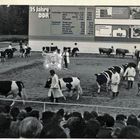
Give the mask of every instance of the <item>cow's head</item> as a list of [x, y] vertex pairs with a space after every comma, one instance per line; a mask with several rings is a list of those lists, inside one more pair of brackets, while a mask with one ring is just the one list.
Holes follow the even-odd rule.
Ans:
[[50, 88], [51, 87], [52, 79], [50, 78], [46, 81], [45, 88]]

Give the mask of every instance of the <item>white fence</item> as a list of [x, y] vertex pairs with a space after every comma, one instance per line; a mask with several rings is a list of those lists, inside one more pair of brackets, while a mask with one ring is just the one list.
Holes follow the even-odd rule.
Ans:
[[[43, 110], [44, 111], [46, 111], [46, 105], [56, 105], [57, 108], [59, 105], [60, 105], [68, 107], [76, 106], [77, 108], [80, 107], [94, 108], [97, 113], [99, 113], [99, 112], [101, 108], [103, 109], [107, 109], [107, 110], [111, 109], [120, 110], [118, 111], [125, 110], [125, 111], [128, 110], [133, 114], [133, 110], [134, 111], [140, 112], [140, 108], [135, 108], [121, 107], [108, 106], [98, 105], [83, 104], [66, 103], [56, 103], [50, 102], [36, 101], [32, 101], [26, 100], [25, 103], [31, 103], [38, 104], [42, 104]], [[0, 101], [14, 101], [12, 100], [14, 99], [0, 98]], [[16, 102], [23, 102], [23, 100], [14, 100]], [[117, 110], [116, 113], [114, 114], [117, 114]]]

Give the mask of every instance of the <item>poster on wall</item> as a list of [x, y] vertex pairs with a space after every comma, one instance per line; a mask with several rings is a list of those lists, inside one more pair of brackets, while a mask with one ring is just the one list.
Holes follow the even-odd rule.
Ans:
[[129, 37], [129, 26], [124, 26], [126, 25], [122, 26], [124, 25], [119, 26], [121, 25], [113, 25], [112, 28], [112, 34], [113, 36], [112, 37], [127, 38]]
[[98, 37], [112, 37], [112, 26], [108, 25], [96, 25], [95, 28], [95, 36]]
[[131, 26], [131, 38], [140, 38], [140, 25], [138, 26]]
[[112, 18], [112, 7], [96, 7], [96, 18]]
[[140, 7], [130, 7], [130, 19], [140, 19]]

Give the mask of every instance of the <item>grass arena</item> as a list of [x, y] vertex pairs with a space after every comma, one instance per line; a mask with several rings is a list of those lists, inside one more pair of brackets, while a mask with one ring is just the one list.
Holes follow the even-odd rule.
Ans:
[[[43, 56], [42, 58], [41, 52], [32, 52], [31, 57], [23, 58], [19, 57], [19, 52], [16, 52], [13, 59], [7, 59], [5, 63], [0, 63], [0, 80], [19, 80], [23, 82], [25, 86], [26, 93], [28, 97], [27, 102], [25, 106], [31, 105], [33, 108], [37, 108], [41, 110], [45, 109], [48, 110], [57, 110], [62, 107], [66, 110], [72, 111], [77, 110], [82, 112], [86, 110], [90, 111], [91, 110], [95, 110], [99, 112], [97, 113], [102, 113], [107, 112], [111, 114], [121, 113], [121, 112], [127, 115], [131, 113], [135, 114], [139, 114], [140, 109], [140, 96], [136, 96], [138, 89], [137, 84], [139, 81], [138, 75], [136, 76], [134, 84], [133, 89], [128, 90], [126, 89], [127, 81], [121, 81], [119, 89], [120, 89], [120, 93], [118, 97], [114, 99], [111, 99], [111, 92], [107, 93], [102, 87], [101, 93], [97, 94], [96, 78], [94, 74], [99, 73], [114, 65], [120, 65], [130, 62], [136, 62], [136, 60], [131, 57], [127, 56], [126, 58], [116, 57], [109, 57], [104, 55], [90, 54], [81, 54], [77, 57], [70, 57], [70, 63], [68, 71], [63, 69], [61, 70], [55, 70], [59, 77], [76, 76], [80, 78], [81, 82], [81, 86], [83, 90], [83, 94], [77, 102], [75, 94], [71, 97], [67, 97], [67, 100], [60, 99], [59, 103], [55, 104], [50, 103], [47, 96], [48, 92], [48, 89], [44, 88], [45, 83], [49, 75], [49, 69], [45, 69], [43, 65], [44, 61]], [[12, 101], [7, 101], [2, 95], [1, 98], [5, 100], [0, 100], [0, 105], [6, 104], [10, 104]], [[21, 102], [16, 102], [15, 106], [23, 106]], [[11, 99], [10, 95], [7, 99]], [[67, 93], [63, 93], [67, 96]], [[6, 45], [1, 44], [5, 47]]]

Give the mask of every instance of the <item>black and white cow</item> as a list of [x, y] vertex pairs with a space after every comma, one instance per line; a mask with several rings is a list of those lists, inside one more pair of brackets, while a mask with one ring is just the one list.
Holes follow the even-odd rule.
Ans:
[[101, 86], [105, 85], [107, 90], [108, 93], [108, 91], [109, 83], [111, 79], [112, 73], [109, 69], [108, 71], [105, 71], [99, 74], [95, 74], [96, 78], [96, 82], [98, 87], [98, 89], [97, 93], [99, 94], [101, 89]]
[[[80, 80], [76, 77], [68, 77], [64, 78], [60, 78], [59, 80], [59, 84], [60, 88], [62, 91], [63, 92], [68, 91], [70, 94], [71, 96], [75, 91], [77, 95], [77, 101], [79, 99], [80, 95], [82, 95], [83, 94], [82, 89], [80, 84]], [[49, 78], [46, 83], [45, 86], [45, 88], [50, 88], [51, 84], [51, 78]]]
[[107, 69], [111, 70], [114, 69], [120, 76], [121, 78], [123, 76], [124, 72], [124, 68], [120, 66], [113, 66]]
[[[0, 95], [2, 95], [6, 97], [10, 95], [13, 95], [13, 97], [15, 100], [18, 96], [22, 98], [21, 99], [23, 100], [24, 103], [24, 99], [25, 101], [27, 97], [25, 91], [23, 82], [19, 81], [0, 81]], [[14, 105], [15, 101], [13, 99], [13, 104], [12, 102], [11, 106]]]
[[16, 51], [18, 50], [16, 48], [8, 49], [10, 48], [6, 49], [5, 51], [7, 58], [13, 58], [14, 54], [15, 50]]

